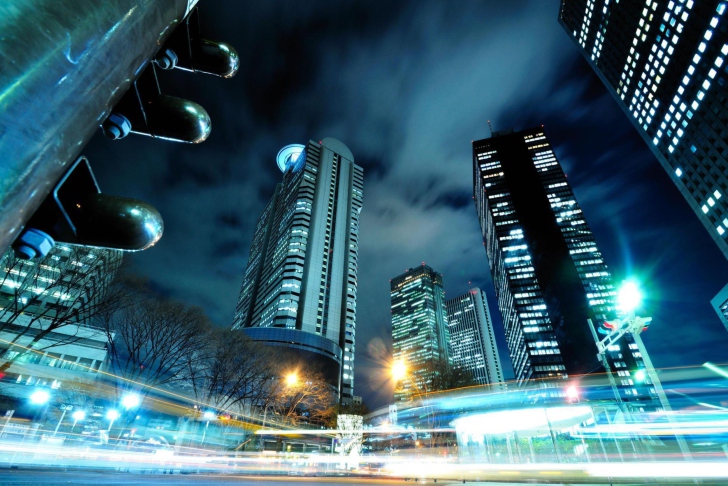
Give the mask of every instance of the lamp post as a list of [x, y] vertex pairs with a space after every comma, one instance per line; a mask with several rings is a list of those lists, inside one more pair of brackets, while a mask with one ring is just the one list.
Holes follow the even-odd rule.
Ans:
[[[43, 389], [38, 389], [31, 394], [29, 398], [31, 405], [34, 405], [36, 408], [33, 419], [33, 422], [37, 422], [44, 415], [45, 409], [47, 404], [50, 399], [50, 393]], [[23, 436], [22, 442], [24, 442], [29, 429], [25, 429]], [[37, 433], [37, 428], [35, 433], [34, 431], [33, 434]]]
[[107, 412], [106, 417], [110, 421], [109, 426], [107, 430], [109, 433], [111, 429], [115, 420], [118, 419], [120, 415], [118, 411], [112, 409]]
[[69, 405], [61, 405], [60, 408], [62, 410], [62, 414], [56, 426], [54, 431], [53, 436], [57, 436], [56, 435], [64, 418], [67, 411], [73, 410], [73, 406]]
[[[121, 404], [124, 408], [127, 414], [125, 423], [128, 423], [128, 413], [130, 409], [138, 407], [141, 403], [141, 398], [138, 394], [134, 393], [127, 393], [122, 397]], [[125, 427], [125, 425], [123, 424], [118, 434], [117, 441], [121, 440]], [[129, 442], [131, 442], [131, 437], [129, 437]]]
[[427, 417], [427, 424], [428, 424], [430, 440], [430, 448], [432, 448], [432, 430], [433, 428], [430, 413], [426, 404], [425, 399], [428, 399], [427, 381], [423, 381], [424, 394], [424, 400], [422, 392], [413, 378], [407, 367], [406, 363], [401, 360], [393, 363], [391, 373], [395, 383], [403, 380], [408, 379], [419, 399]]
[[[624, 317], [613, 323], [611, 332], [601, 340], [597, 341], [598, 357], [607, 367], [608, 375], [619, 401], [621, 398], [614, 382], [614, 378], [609, 370], [606, 358], [608, 347], [616, 343], [626, 334], [631, 334], [644, 363], [644, 368], [637, 371], [633, 377], [638, 381], [644, 381], [646, 377], [652, 385], [667, 419], [671, 424], [675, 423], [671, 407], [640, 335], [651, 323], [652, 317], [640, 317], [636, 315], [636, 309], [640, 306], [643, 295], [635, 281], [625, 281], [619, 289], [617, 297], [617, 308], [624, 313]], [[675, 434], [676, 441], [686, 460], [693, 460], [685, 439], [680, 434]]]
[[200, 445], [204, 444], [205, 439], [206, 437], [206, 433], [209, 426], [210, 421], [215, 420], [217, 417], [215, 413], [211, 411], [207, 411], [203, 413], [203, 418], [206, 422], [205, 429], [204, 427], [203, 435], [201, 440]]
[[74, 418], [74, 422], [71, 431], [73, 431], [74, 430], [76, 425], [79, 420], [84, 420], [86, 416], [85, 412], [81, 410], [76, 410], [72, 415], [73, 420]]

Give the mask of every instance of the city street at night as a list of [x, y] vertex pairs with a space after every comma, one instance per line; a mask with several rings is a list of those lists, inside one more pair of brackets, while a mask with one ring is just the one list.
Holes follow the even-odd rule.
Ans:
[[728, 0], [0, 0], [0, 485], [388, 485], [728, 485]]

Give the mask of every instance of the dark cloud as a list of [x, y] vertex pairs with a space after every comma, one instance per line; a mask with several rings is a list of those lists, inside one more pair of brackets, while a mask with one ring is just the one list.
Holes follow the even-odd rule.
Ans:
[[[201, 2], [203, 30], [208, 37], [230, 42], [241, 55], [241, 71], [231, 81], [179, 72], [161, 73], [160, 82], [165, 93], [196, 101], [206, 108], [214, 123], [210, 140], [195, 146], [172, 144], [136, 136], [115, 143], [97, 136], [86, 150], [104, 191], [151, 201], [165, 217], [165, 235], [153, 249], [129, 256], [166, 294], [203, 307], [221, 327], [231, 323], [256, 221], [281, 178], [273, 158], [282, 145], [333, 136], [346, 143], [365, 170], [364, 206], [361, 219], [355, 391], [379, 406], [391, 399], [385, 359], [391, 348], [389, 279], [424, 261], [443, 274], [448, 298], [464, 293], [472, 284], [487, 290], [496, 329], [502, 329], [472, 199], [471, 141], [489, 136], [487, 120], [498, 130], [512, 127], [518, 129], [544, 124], [606, 259], [618, 279], [635, 272], [645, 277], [651, 297], [648, 310], [656, 321], [644, 338], [657, 367], [721, 359], [728, 339], [707, 301], [725, 284], [728, 264], [628, 121], [557, 23], [558, 1], [480, 2], [366, 2], [340, 1], [224, 2], [209, 0]], [[504, 338], [498, 337], [508, 369]]]
[[470, 207], [473, 203], [472, 192], [454, 191], [450, 191], [438, 195], [434, 202], [425, 209], [431, 209], [438, 206], [445, 206], [456, 210], [465, 207]]

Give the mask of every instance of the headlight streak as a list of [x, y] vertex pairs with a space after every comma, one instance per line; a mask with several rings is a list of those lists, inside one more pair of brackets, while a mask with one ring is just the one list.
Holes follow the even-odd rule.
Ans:
[[[725, 479], [728, 485], [728, 464], [724, 450], [728, 442], [728, 390], [722, 369], [708, 363], [703, 367], [662, 371], [661, 378], [670, 395], [673, 412], [632, 412], [623, 415], [623, 407], [600, 397], [601, 387], [587, 382], [594, 377], [581, 377], [579, 403], [567, 403], [565, 398], [547, 398], [544, 388], [489, 394], [480, 387], [431, 394], [424, 406], [418, 402], [399, 404], [397, 425], [376, 425], [377, 414], [370, 415], [370, 426], [357, 430], [286, 426], [279, 417], [268, 415], [267, 428], [261, 429], [258, 415], [250, 415], [252, 422], [226, 420], [224, 438], [262, 444], [280, 441], [327, 448], [337, 436], [359, 432], [369, 441], [364, 455], [342, 456], [325, 452], [314, 453], [265, 451], [230, 453], [223, 451], [223, 442], [199, 445], [207, 405], [176, 393], [146, 388], [158, 394], [146, 396], [140, 406], [174, 416], [187, 416], [189, 427], [165, 430], [169, 446], [135, 445], [113, 433], [106, 444], [97, 447], [80, 442], [90, 436], [62, 430], [55, 446], [49, 438], [41, 439], [42, 432], [0, 441], [0, 465], [119, 467], [135, 467], [245, 474], [366, 475], [391, 478], [465, 480], [589, 482], [593, 479], [621, 478], [634, 481], [679, 478]], [[694, 460], [686, 463], [673, 443], [676, 435], [689, 441]], [[10, 426], [25, 426], [32, 422], [14, 417]], [[469, 443], [479, 441], [480, 453], [468, 451]], [[426, 408], [435, 417], [431, 422], [422, 417]], [[619, 410], [620, 415], [607, 416], [606, 409]], [[444, 440], [427, 440], [432, 437], [451, 438], [449, 446]], [[182, 402], [200, 405], [194, 412]], [[226, 410], [212, 407], [219, 417]], [[178, 398], [177, 404], [163, 397]], [[230, 410], [230, 415], [246, 416]], [[455, 433], [459, 446], [453, 446]], [[389, 418], [385, 409], [381, 419]], [[489, 433], [489, 438], [474, 436]]]

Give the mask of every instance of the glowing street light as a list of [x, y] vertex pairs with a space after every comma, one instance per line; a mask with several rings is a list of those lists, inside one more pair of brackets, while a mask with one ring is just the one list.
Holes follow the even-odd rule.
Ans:
[[217, 415], [213, 412], [211, 411], [207, 411], [203, 413], [203, 418], [206, 422], [205, 428], [204, 429], [202, 438], [200, 444], [204, 444], [204, 443], [206, 436], [207, 430], [209, 426], [210, 421], [215, 420], [217, 419]]
[[401, 381], [406, 377], [407, 373], [407, 369], [406, 364], [402, 361], [397, 361], [393, 363], [391, 372], [392, 376], [395, 381]]
[[126, 395], [122, 399], [122, 405], [128, 410], [137, 407], [141, 402], [139, 395], [131, 393]]
[[289, 374], [288, 374], [286, 378], [286, 382], [287, 386], [293, 386], [297, 384], [298, 380], [297, 374], [294, 372]]
[[112, 409], [107, 412], [106, 417], [110, 421], [109, 426], [107, 431], [110, 431], [112, 427], [115, 420], [119, 418], [120, 415], [118, 411]]
[[83, 420], [87, 417], [85, 411], [81, 410], [76, 410], [78, 411], [73, 412], [72, 417], [74, 421], [71, 431], [72, 429], [72, 432], [76, 425], [79, 420]]
[[[640, 306], [643, 296], [638, 284], [633, 279], [622, 283], [617, 295], [617, 309], [627, 314], [614, 324], [609, 323], [607, 335], [601, 340], [597, 342], [598, 356], [606, 366], [606, 353], [609, 347], [617, 342], [626, 334], [630, 334], [644, 363], [644, 367], [636, 371], [634, 375], [635, 380], [639, 382], [645, 382], [648, 378], [666, 415], [668, 421], [673, 423], [674, 419], [670, 413], [672, 409], [642, 340], [640, 334], [647, 329], [652, 321], [652, 317], [640, 317], [636, 315], [636, 309]], [[684, 437], [678, 433], [675, 438], [682, 453], [687, 460], [692, 460], [692, 456]], [[610, 378], [618, 401], [622, 401], [616, 388], [616, 383]]]
[[566, 390], [566, 396], [568, 399], [570, 403], [577, 403], [579, 400], [579, 395], [577, 387], [573, 385], [570, 385]]
[[48, 402], [50, 395], [47, 391], [43, 390], [38, 390], [31, 394], [30, 399], [31, 403], [35, 405], [42, 405]]
[[643, 296], [636, 282], [632, 281], [625, 281], [619, 289], [617, 297], [617, 305], [619, 309], [628, 314], [633, 312], [638, 308], [641, 303]]

